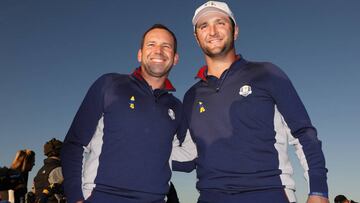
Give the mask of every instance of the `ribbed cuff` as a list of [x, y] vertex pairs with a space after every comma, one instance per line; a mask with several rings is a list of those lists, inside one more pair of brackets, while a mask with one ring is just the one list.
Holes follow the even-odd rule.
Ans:
[[320, 197], [328, 198], [328, 193], [320, 192], [311, 192], [310, 191], [309, 196], [322, 196]]
[[[312, 194], [312, 193], [317, 194], [315, 193], [324, 194], [327, 196], [328, 192], [328, 188], [326, 175], [324, 176], [312, 175], [311, 174], [309, 178], [310, 182], [310, 189], [309, 193]], [[323, 195], [318, 195], [321, 196]]]

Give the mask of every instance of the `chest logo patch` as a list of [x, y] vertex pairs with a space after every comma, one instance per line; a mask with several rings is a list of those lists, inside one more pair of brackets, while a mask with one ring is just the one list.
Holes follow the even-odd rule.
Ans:
[[245, 85], [241, 87], [239, 93], [240, 95], [246, 97], [252, 93], [252, 90], [251, 86], [247, 85]]
[[200, 114], [201, 113], [205, 112], [206, 110], [204, 105], [202, 101], [199, 101], [198, 104]]
[[172, 109], [168, 109], [168, 114], [171, 119], [171, 120], [175, 120], [175, 114], [173, 110]]
[[129, 106], [131, 109], [135, 109], [135, 97], [133, 96], [132, 95], [129, 102]]

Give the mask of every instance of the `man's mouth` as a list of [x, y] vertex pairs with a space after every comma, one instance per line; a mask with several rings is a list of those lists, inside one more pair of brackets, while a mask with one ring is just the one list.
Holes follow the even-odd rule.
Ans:
[[161, 63], [166, 61], [166, 57], [162, 56], [152, 56], [151, 58], [150, 56], [150, 61], [158, 63]]
[[217, 43], [221, 41], [223, 39], [217, 38], [213, 39], [208, 40], [208, 43]]
[[150, 60], [157, 63], [160, 63], [166, 61], [163, 59], [155, 58], [151, 58]]

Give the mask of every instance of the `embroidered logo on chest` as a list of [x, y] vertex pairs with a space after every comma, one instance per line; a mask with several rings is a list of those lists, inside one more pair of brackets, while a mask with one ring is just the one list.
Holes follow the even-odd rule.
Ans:
[[175, 113], [172, 109], [168, 109], [168, 114], [171, 119], [171, 120], [175, 120]]
[[205, 107], [202, 101], [198, 101], [198, 104], [199, 112], [202, 113], [206, 111]]
[[247, 85], [245, 85], [241, 87], [239, 93], [240, 95], [246, 97], [251, 94], [252, 94], [252, 90], [251, 86]]
[[129, 106], [131, 109], [135, 109], [135, 97], [133, 96], [132, 95], [129, 102]]

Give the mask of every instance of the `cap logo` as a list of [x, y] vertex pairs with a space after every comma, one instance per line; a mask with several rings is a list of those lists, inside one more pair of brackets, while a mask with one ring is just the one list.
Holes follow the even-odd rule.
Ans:
[[246, 97], [251, 94], [252, 94], [252, 90], [251, 86], [247, 85], [245, 85], [241, 87], [239, 93], [240, 95]]
[[168, 114], [171, 119], [171, 120], [175, 120], [175, 114], [173, 110], [172, 109], [168, 109]]
[[205, 3], [204, 7], [205, 6], [216, 6], [216, 3], [212, 1]]

